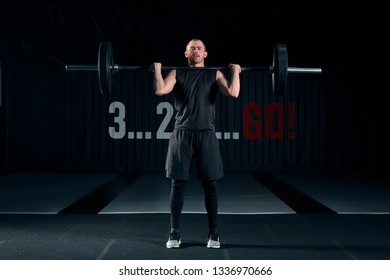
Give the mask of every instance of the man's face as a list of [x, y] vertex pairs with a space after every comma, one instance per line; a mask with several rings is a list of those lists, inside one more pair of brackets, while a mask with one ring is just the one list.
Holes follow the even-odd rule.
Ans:
[[196, 65], [203, 64], [204, 62], [204, 58], [208, 57], [207, 56], [207, 53], [205, 49], [205, 47], [202, 41], [198, 40], [194, 40], [190, 41], [186, 48], [185, 55], [185, 56], [188, 60], [190, 65]]

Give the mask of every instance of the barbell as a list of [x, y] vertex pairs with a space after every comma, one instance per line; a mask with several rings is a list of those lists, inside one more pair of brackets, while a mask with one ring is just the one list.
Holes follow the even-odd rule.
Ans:
[[[98, 65], [84, 65], [80, 64], [70, 65], [65, 65], [65, 70], [70, 71], [98, 71], [98, 77], [101, 94], [112, 94], [114, 82], [113, 81], [114, 73], [120, 70], [136, 71], [149, 69], [149, 67], [141, 66], [120, 66], [114, 63], [112, 43], [108, 41], [101, 41], [99, 45], [98, 58]], [[241, 71], [253, 70], [268, 71], [272, 76], [272, 91], [275, 96], [283, 96], [286, 89], [288, 73], [305, 73], [318, 74], [322, 72], [322, 68], [312, 68], [290, 67], [288, 65], [288, 61], [287, 48], [285, 44], [276, 44], [273, 53], [273, 62], [271, 67], [261, 66], [241, 67]], [[199, 70], [199, 67], [186, 67], [162, 66], [162, 70]], [[225, 70], [229, 67], [202, 67], [201, 70]]]

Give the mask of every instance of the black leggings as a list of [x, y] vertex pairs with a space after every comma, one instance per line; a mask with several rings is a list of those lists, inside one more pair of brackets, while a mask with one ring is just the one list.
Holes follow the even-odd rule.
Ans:
[[[170, 209], [171, 213], [170, 220], [171, 230], [180, 230], [180, 218], [182, 211], [184, 203], [184, 193], [187, 180], [180, 180], [172, 179], [171, 185], [170, 202]], [[217, 190], [217, 185], [215, 180], [202, 180], [202, 185], [204, 192], [204, 200], [205, 206], [208, 216], [209, 231], [217, 230], [218, 199]]]

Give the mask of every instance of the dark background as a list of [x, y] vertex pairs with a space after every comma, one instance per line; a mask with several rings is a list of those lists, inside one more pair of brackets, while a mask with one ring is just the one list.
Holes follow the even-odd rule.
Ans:
[[[340, 88], [342, 117], [344, 137], [348, 139], [340, 149], [351, 149], [346, 154], [352, 157], [345, 162], [354, 162], [354, 155], [364, 150], [376, 150], [375, 169], [386, 172], [389, 152], [387, 130], [388, 125], [387, 102], [387, 52], [385, 43], [387, 35], [385, 9], [378, 5], [355, 4], [351, 5], [331, 4], [325, 1], [304, 3], [293, 1], [287, 3], [271, 2], [260, 2], [255, 4], [233, 3], [218, 3], [197, 5], [169, 2], [154, 4], [145, 1], [141, 4], [124, 4], [120, 1], [98, 4], [92, 1], [3, 1], [0, 5], [0, 30], [1, 34], [0, 57], [2, 68], [2, 91], [8, 91], [7, 83], [12, 69], [16, 67], [38, 67], [48, 69], [64, 69], [65, 64], [97, 64], [98, 45], [100, 41], [107, 40], [112, 42], [114, 50], [114, 60], [116, 64], [149, 66], [153, 61], [161, 61], [164, 65], [185, 65], [183, 51], [188, 40], [197, 36], [206, 42], [209, 53], [207, 66], [224, 66], [232, 62], [245, 66], [261, 65], [268, 66], [272, 64], [272, 55], [274, 44], [285, 43], [288, 49], [290, 67], [321, 67], [325, 73], [332, 73]], [[2, 151], [3, 156], [7, 133], [6, 109], [4, 104], [0, 109]], [[364, 166], [364, 162], [355, 163], [350, 166]], [[6, 159], [2, 156], [1, 163], [5, 165]]]
[[344, 7], [323, 2], [303, 3], [296, 2], [286, 3], [261, 3], [254, 5], [239, 3], [208, 4], [196, 5], [168, 2], [159, 5], [153, 4], [123, 4], [119, 1], [97, 4], [93, 1], [8, 1], [1, 3], [2, 61], [11, 63], [40, 65], [75, 64], [97, 64], [97, 46], [100, 41], [107, 40], [113, 42], [116, 63], [120, 65], [148, 65], [155, 60], [159, 60], [167, 64], [176, 65], [185, 63], [181, 55], [186, 42], [193, 37], [202, 38], [207, 44], [210, 54], [209, 65], [225, 65], [232, 61], [245, 65], [270, 65], [272, 61], [272, 53], [275, 43], [286, 43], [288, 47], [290, 65], [295, 66], [345, 67], [349, 71], [363, 71], [367, 69], [353, 69], [359, 65], [374, 64], [384, 38], [385, 18], [381, 16], [381, 7], [371, 8], [365, 5]]

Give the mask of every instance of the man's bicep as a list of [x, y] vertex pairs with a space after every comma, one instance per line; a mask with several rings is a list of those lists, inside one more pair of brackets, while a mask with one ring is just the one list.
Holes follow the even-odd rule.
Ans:
[[222, 94], [227, 95], [229, 95], [229, 87], [227, 79], [225, 77], [222, 72], [218, 71], [217, 72], [216, 79], [218, 87]]
[[171, 92], [173, 90], [174, 86], [176, 83], [176, 74], [174, 70], [169, 72], [164, 80], [165, 84], [165, 90]]

